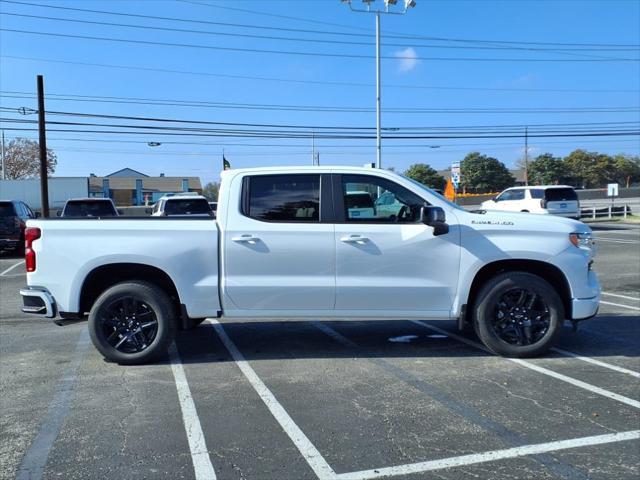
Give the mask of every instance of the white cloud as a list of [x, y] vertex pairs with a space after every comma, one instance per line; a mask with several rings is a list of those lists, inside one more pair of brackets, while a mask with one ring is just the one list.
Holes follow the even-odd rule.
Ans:
[[417, 53], [414, 48], [410, 47], [405, 49], [395, 52], [394, 56], [399, 59], [399, 71], [402, 73], [406, 73], [412, 70], [417, 66], [419, 62]]

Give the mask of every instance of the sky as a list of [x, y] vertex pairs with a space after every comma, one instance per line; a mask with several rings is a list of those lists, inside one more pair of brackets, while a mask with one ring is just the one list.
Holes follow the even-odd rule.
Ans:
[[[310, 164], [315, 150], [322, 165], [361, 165], [375, 161], [375, 14], [353, 11], [339, 0], [0, 0], [0, 114], [7, 143], [16, 136], [36, 138], [36, 75], [44, 75], [48, 145], [59, 157], [55, 176], [104, 175], [128, 166], [149, 175], [198, 176], [205, 182], [218, 180], [223, 153], [233, 168]], [[574, 0], [498, 1], [419, 0], [404, 14], [381, 14], [382, 165], [401, 171], [418, 162], [443, 170], [473, 150], [496, 157], [512, 169], [524, 154], [524, 131], [527, 126], [530, 158], [548, 152], [561, 157], [578, 148], [609, 153], [640, 155], [640, 0]], [[352, 0], [353, 10], [366, 8], [360, 0]], [[379, 0], [371, 8], [385, 8]]]

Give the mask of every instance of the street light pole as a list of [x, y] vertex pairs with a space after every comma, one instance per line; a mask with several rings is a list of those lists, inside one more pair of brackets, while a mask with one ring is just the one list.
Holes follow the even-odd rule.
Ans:
[[380, 47], [380, 11], [376, 11], [376, 134], [377, 138], [376, 143], [376, 168], [382, 168], [381, 133], [381, 70]]
[[372, 9], [371, 5], [376, 0], [361, 0], [367, 7], [364, 9], [353, 8], [352, 0], [341, 0], [342, 3], [347, 3], [352, 11], [367, 13], [374, 13], [376, 17], [376, 164], [376, 168], [382, 168], [381, 115], [381, 55], [380, 51], [381, 47], [380, 18], [380, 13], [404, 15], [410, 8], [415, 7], [415, 0], [404, 0], [402, 9], [393, 11], [393, 7], [398, 3], [398, 0], [384, 0], [385, 5], [384, 9]]

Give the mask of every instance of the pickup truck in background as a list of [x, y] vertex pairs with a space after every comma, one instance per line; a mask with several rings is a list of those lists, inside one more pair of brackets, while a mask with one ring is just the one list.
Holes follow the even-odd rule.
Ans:
[[[566, 318], [575, 322], [596, 315], [601, 291], [592, 264], [595, 248], [589, 226], [566, 218], [520, 213], [466, 211], [415, 181], [386, 170], [345, 167], [289, 167], [231, 170], [222, 173], [217, 217], [181, 217], [29, 220], [26, 228], [27, 288], [22, 290], [23, 311], [57, 319], [57, 324], [87, 318], [94, 346], [109, 360], [124, 364], [148, 362], [165, 354], [178, 328], [189, 328], [207, 317], [301, 319], [457, 319], [460, 327], [470, 323], [486, 346], [500, 355], [519, 357], [539, 356], [554, 344]], [[365, 205], [360, 197], [365, 193], [372, 197]]]

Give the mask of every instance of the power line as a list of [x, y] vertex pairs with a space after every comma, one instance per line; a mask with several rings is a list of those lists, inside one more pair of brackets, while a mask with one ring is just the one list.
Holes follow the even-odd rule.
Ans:
[[[225, 122], [194, 119], [179, 119], [173, 118], [104, 114], [88, 112], [75, 112], [48, 110], [44, 112], [49, 116], [66, 116], [86, 118], [97, 118], [115, 120], [127, 120], [136, 121], [201, 125], [210, 125], [228, 127], [259, 127], [270, 133], [276, 129], [285, 129], [302, 130], [306, 133], [317, 130], [356, 131], [371, 131], [374, 127], [366, 127], [342, 125], [329, 126], [325, 125], [276, 124]], [[525, 126], [533, 131], [544, 131], [561, 128], [566, 131], [571, 130], [579, 131], [584, 130], [592, 130], [596, 128], [600, 130], [618, 130], [622, 128], [635, 128], [640, 127], [640, 122], [636, 121], [616, 122], [548, 123], [544, 124], [529, 124]], [[401, 126], [389, 127], [385, 129], [389, 134], [405, 131], [442, 131], [446, 132], [457, 131], [498, 131], [521, 132], [525, 125], [502, 125], [414, 126]], [[0, 107], [0, 111], [21, 113], [22, 108]], [[30, 119], [22, 118], [8, 119], [20, 123], [30, 123]], [[37, 109], [32, 111], [37, 113]]]
[[[176, 105], [225, 109], [310, 112], [349, 113], [368, 113], [375, 110], [369, 107], [352, 107], [313, 105], [273, 104], [255, 104], [232, 102], [190, 102], [154, 100], [150, 99], [140, 99], [121, 97], [95, 97], [89, 96], [82, 98], [51, 96], [51, 100], [60, 101], [81, 101], [95, 103], [114, 103], [152, 105]], [[502, 114], [534, 114], [539, 113], [554, 114], [609, 113], [635, 113], [640, 111], [640, 107], [618, 106], [600, 107], [510, 107], [506, 108], [498, 107], [435, 108], [409, 107], [386, 108], [384, 113], [399, 114], [477, 114], [481, 113]], [[0, 94], [4, 98], [27, 98], [24, 96], [13, 96], [9, 94]]]
[[[117, 16], [207, 25], [261, 29], [267, 30], [345, 36], [374, 38], [374, 34], [302, 29], [219, 22], [207, 20], [157, 16], [131, 13], [67, 7], [9, 0], [0, 0], [3, 3], [37, 7], [40, 8]], [[580, 47], [601, 47], [606, 48], [625, 47], [640, 48], [639, 44], [581, 43], [535, 42], [480, 39], [469, 39], [427, 36], [414, 34], [387, 32], [384, 37], [389, 38], [446, 42], [499, 44], [528, 45]], [[184, 2], [229, 10], [233, 10], [272, 17], [282, 18], [327, 25], [354, 30], [368, 31], [368, 29], [298, 17], [285, 16], [263, 12], [258, 12], [251, 10], [239, 9], [226, 6], [220, 7], [204, 3], [192, 2]]]
[[[335, 44], [365, 46], [371, 46], [371, 42], [362, 42], [342, 40], [334, 40], [291, 37], [284, 37], [269, 35], [258, 35], [233, 32], [224, 32], [205, 30], [186, 29], [166, 27], [109, 22], [35, 15], [9, 12], [0, 12], [0, 15], [73, 23], [131, 28], [146, 30], [201, 34], [228, 37], [237, 37], [267, 40], [329, 44]], [[418, 45], [414, 43], [389, 43], [383, 42], [381, 46], [394, 47], [425, 47], [431, 49], [455, 49], [478, 50], [508, 50], [563, 53], [579, 51], [583, 52], [592, 50], [621, 52], [628, 51], [638, 51], [640, 47], [601, 47], [585, 49], [581, 48], [548, 48], [513, 46], [478, 46], [456, 45]], [[593, 57], [597, 58], [613, 58], [607, 57]]]
[[[345, 87], [371, 87], [376, 85], [370, 83], [308, 80], [285, 78], [227, 74], [155, 68], [130, 65], [123, 65], [82, 62], [44, 58], [4, 55], [0, 55], [1, 58], [62, 64], [130, 70], [135, 70], [159, 73], [167, 73], [248, 80], [268, 81], [272, 82], [317, 85], [329, 85]], [[542, 89], [520, 88], [494, 88], [472, 87], [459, 87], [414, 85], [386, 84], [384, 88], [413, 89], [465, 91], [510, 92], [568, 93], [638, 93], [637, 89], [604, 90], [594, 89]]]
[[[250, 53], [261, 53], [281, 55], [287, 55], [360, 59], [371, 59], [376, 57], [371, 55], [351, 54], [345, 53], [311, 52], [230, 47], [184, 43], [165, 42], [84, 35], [77, 35], [49, 32], [3, 28], [0, 31], [22, 34], [41, 36], [87, 40], [155, 46], [202, 49], [224, 51]], [[568, 59], [520, 58], [494, 58], [460, 57], [419, 57], [399, 55], [390, 56], [383, 55], [379, 58], [398, 60], [406, 59], [417, 60], [442, 61], [492, 62], [614, 62], [639, 62], [640, 58], [584, 58], [578, 59], [574, 58]]]
[[[156, 136], [197, 136], [243, 138], [309, 139], [313, 137], [319, 139], [361, 140], [376, 138], [375, 135], [328, 133], [263, 131], [184, 128], [160, 127], [161, 126], [108, 124], [81, 122], [67, 122], [47, 121], [48, 125], [60, 126], [122, 128], [135, 129], [134, 131], [128, 130], [115, 131], [111, 130], [67, 129], [48, 128], [49, 131], [79, 133], [98, 133], [136, 135], [145, 135], [149, 136], [151, 131]], [[397, 135], [387, 133], [382, 137], [389, 140], [452, 139], [483, 139], [522, 138], [522, 132], [512, 133], [501, 133], [482, 132], [475, 134], [466, 134], [456, 133], [455, 135], [438, 133], [427, 134]], [[528, 137], [533, 138], [578, 137], [640, 136], [640, 129], [634, 130], [604, 131], [562, 131], [554, 133], [550, 132], [532, 132]], [[36, 124], [35, 120], [0, 119], [0, 121], [7, 121], [20, 124]], [[31, 128], [2, 127], [8, 131], [35, 131]]]

